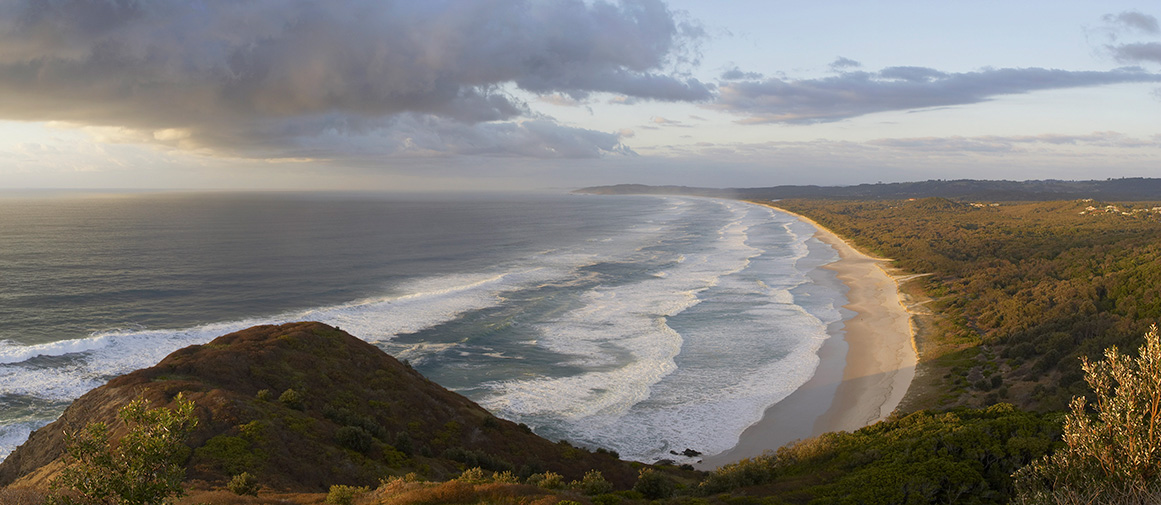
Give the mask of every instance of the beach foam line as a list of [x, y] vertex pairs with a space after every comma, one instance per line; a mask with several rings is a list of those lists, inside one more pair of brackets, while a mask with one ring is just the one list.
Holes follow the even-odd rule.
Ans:
[[[796, 304], [792, 291], [810, 280], [794, 266], [811, 251], [804, 243], [812, 236], [793, 232], [785, 225], [770, 225], [772, 217], [788, 218], [769, 209], [736, 202], [709, 201], [730, 211], [704, 232], [706, 241], [694, 250], [672, 251], [664, 274], [625, 285], [593, 288], [582, 296], [583, 305], [556, 320], [539, 324], [542, 345], [556, 352], [585, 357], [571, 364], [592, 370], [569, 377], [499, 381], [482, 385], [492, 394], [476, 401], [502, 416], [530, 424], [548, 436], [613, 447], [625, 457], [642, 461], [673, 457], [667, 451], [692, 447], [711, 453], [730, 449], [748, 426], [760, 420], [765, 409], [790, 394], [810, 378], [819, 360], [817, 350], [828, 337], [827, 324], [840, 318], [837, 308], [817, 315]], [[679, 332], [669, 322], [678, 315], [693, 317]], [[697, 321], [705, 317], [728, 317], [711, 324]], [[734, 365], [728, 370], [717, 368], [723, 358]], [[679, 355], [686, 359], [680, 367], [673, 360]], [[778, 236], [766, 237], [765, 225]], [[702, 309], [708, 301], [715, 307], [707, 312]]]
[[910, 314], [903, 304], [896, 281], [883, 267], [886, 260], [865, 255], [826, 228], [807, 218], [767, 204], [760, 204], [783, 212], [811, 225], [817, 230], [813, 237], [837, 251], [839, 260], [821, 267], [833, 272], [848, 288], [846, 309], [855, 313], [840, 324], [846, 345], [843, 353], [830, 352], [830, 367], [841, 359], [845, 362], [840, 372], [814, 377], [782, 403], [772, 405], [758, 422], [746, 429], [733, 449], [704, 458], [701, 469], [709, 469], [743, 459], [757, 456], [798, 439], [833, 431], [852, 431], [886, 418], [898, 405], [913, 380], [917, 358], [914, 349], [914, 329], [910, 323]]
[[105, 335], [99, 335], [86, 338], [30, 345], [22, 345], [7, 341], [0, 342], [0, 364], [11, 364], [24, 362], [40, 356], [62, 356], [68, 354], [88, 352], [105, 347], [110, 343], [109, 337]]

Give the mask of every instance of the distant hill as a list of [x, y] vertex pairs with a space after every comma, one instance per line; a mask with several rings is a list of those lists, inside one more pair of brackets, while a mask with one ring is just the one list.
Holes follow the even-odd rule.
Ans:
[[939, 197], [958, 200], [1017, 201], [1042, 201], [1090, 198], [1106, 201], [1161, 201], [1161, 178], [1122, 178], [1118, 179], [1079, 181], [1045, 180], [1023, 181], [949, 180], [878, 184], [862, 184], [854, 186], [780, 186], [761, 188], [705, 188], [678, 186], [653, 186], [629, 184], [583, 188], [574, 192], [588, 194], [667, 194], [746, 199], [777, 199], [800, 198], [853, 199], [871, 200]]
[[334, 484], [375, 485], [382, 476], [417, 472], [431, 479], [447, 478], [476, 465], [492, 471], [512, 470], [514, 474], [553, 471], [575, 481], [594, 468], [621, 489], [633, 485], [638, 471], [606, 451], [595, 452], [545, 440], [524, 427], [495, 417], [466, 398], [441, 387], [375, 347], [336, 328], [319, 323], [307, 322], [270, 326], [259, 326], [222, 336], [209, 343], [176, 351], [154, 366], [123, 375], [77, 399], [58, 420], [38, 430], [0, 464], [0, 485], [44, 486], [61, 469], [65, 432], [99, 421], [108, 423], [119, 438], [116, 414], [122, 406], [142, 396], [154, 407], [170, 405], [178, 392], [195, 402], [199, 425], [187, 443], [192, 450], [187, 465], [187, 479], [197, 487], [220, 486], [240, 472], [250, 472], [269, 490], [319, 493]]

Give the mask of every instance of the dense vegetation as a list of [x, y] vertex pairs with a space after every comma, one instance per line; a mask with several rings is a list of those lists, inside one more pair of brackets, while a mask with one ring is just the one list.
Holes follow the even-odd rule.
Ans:
[[775, 453], [725, 466], [710, 474], [699, 486], [706, 494], [726, 492], [775, 496], [773, 503], [953, 503], [974, 504], [1005, 503], [1013, 491], [1012, 473], [1046, 454], [1059, 437], [1060, 426], [1052, 417], [1018, 410], [1009, 404], [998, 404], [983, 410], [962, 408], [946, 412], [918, 412], [863, 428], [853, 433], [830, 433], [783, 448]]
[[1042, 411], [1063, 410], [1074, 395], [1086, 394], [1079, 358], [1097, 359], [1107, 347], [1134, 348], [1149, 326], [1161, 318], [1161, 212], [1152, 209], [1159, 204], [1110, 204], [1086, 200], [1027, 203], [961, 203], [937, 197], [910, 201], [856, 201], [782, 200], [775, 205], [806, 216], [872, 253], [894, 259], [894, 265], [907, 272], [933, 274], [915, 280], [933, 299], [934, 325], [921, 342], [923, 382], [908, 405], [925, 408], [964, 405], [984, 406], [1003, 401]]

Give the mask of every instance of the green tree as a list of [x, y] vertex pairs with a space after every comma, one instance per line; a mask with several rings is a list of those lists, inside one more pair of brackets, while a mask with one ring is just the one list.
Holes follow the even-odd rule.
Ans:
[[1063, 427], [1065, 448], [1015, 473], [1018, 493], [1017, 502], [1030, 504], [1079, 503], [1107, 503], [1128, 504], [1161, 503], [1161, 339], [1155, 324], [1148, 332], [1136, 358], [1121, 354], [1114, 346], [1105, 351], [1105, 360], [1094, 362], [1082, 358], [1085, 379], [1097, 397], [1090, 415], [1085, 397], [1074, 398]]
[[120, 410], [118, 415], [128, 428], [127, 432], [116, 444], [110, 441], [109, 425], [100, 422], [88, 424], [83, 430], [66, 435], [67, 465], [52, 483], [54, 489], [72, 489], [76, 494], [60, 493], [54, 495], [52, 503], [67, 504], [138, 505], [158, 504], [168, 497], [183, 495], [181, 484], [185, 474], [183, 463], [190, 453], [184, 442], [198, 422], [193, 412], [194, 404], [179, 394], [175, 399], [176, 408], [147, 409], [147, 401], [142, 398], [133, 401]]

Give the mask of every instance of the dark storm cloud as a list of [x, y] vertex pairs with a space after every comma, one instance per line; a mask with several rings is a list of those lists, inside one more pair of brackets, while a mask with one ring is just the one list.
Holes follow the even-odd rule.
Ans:
[[[295, 148], [311, 136], [397, 137], [381, 128], [399, 127], [398, 115], [461, 127], [441, 130], [447, 135], [468, 134], [468, 139], [446, 138], [444, 152], [488, 152], [487, 139], [502, 139], [511, 152], [561, 156], [616, 149], [615, 135], [558, 126], [546, 119], [516, 122], [533, 116], [527, 104], [503, 91], [513, 86], [536, 94], [560, 94], [579, 99], [600, 91], [637, 99], [669, 101], [703, 101], [712, 98], [713, 88], [694, 79], [667, 74], [661, 69], [681, 58], [686, 44], [698, 31], [680, 23], [660, 0], [597, 1], [443, 0], [424, 1], [352, 0], [321, 1], [133, 0], [0, 0], [0, 119], [53, 120], [135, 129], [161, 140], [249, 155]], [[506, 126], [478, 127], [482, 122], [513, 121]]]
[[1133, 82], [1161, 82], [1161, 74], [1148, 73], [1139, 69], [1120, 69], [1106, 72], [1086, 71], [1079, 72], [1038, 68], [989, 69], [964, 73], [946, 73], [923, 67], [891, 67], [876, 73], [864, 72], [849, 72], [826, 78], [799, 80], [771, 79], [722, 83], [719, 100], [710, 107], [747, 116], [746, 123], [811, 123], [832, 122], [877, 112], [911, 110], [925, 108], [979, 103], [1003, 95], [1019, 94], [1042, 90], [1081, 87]]

